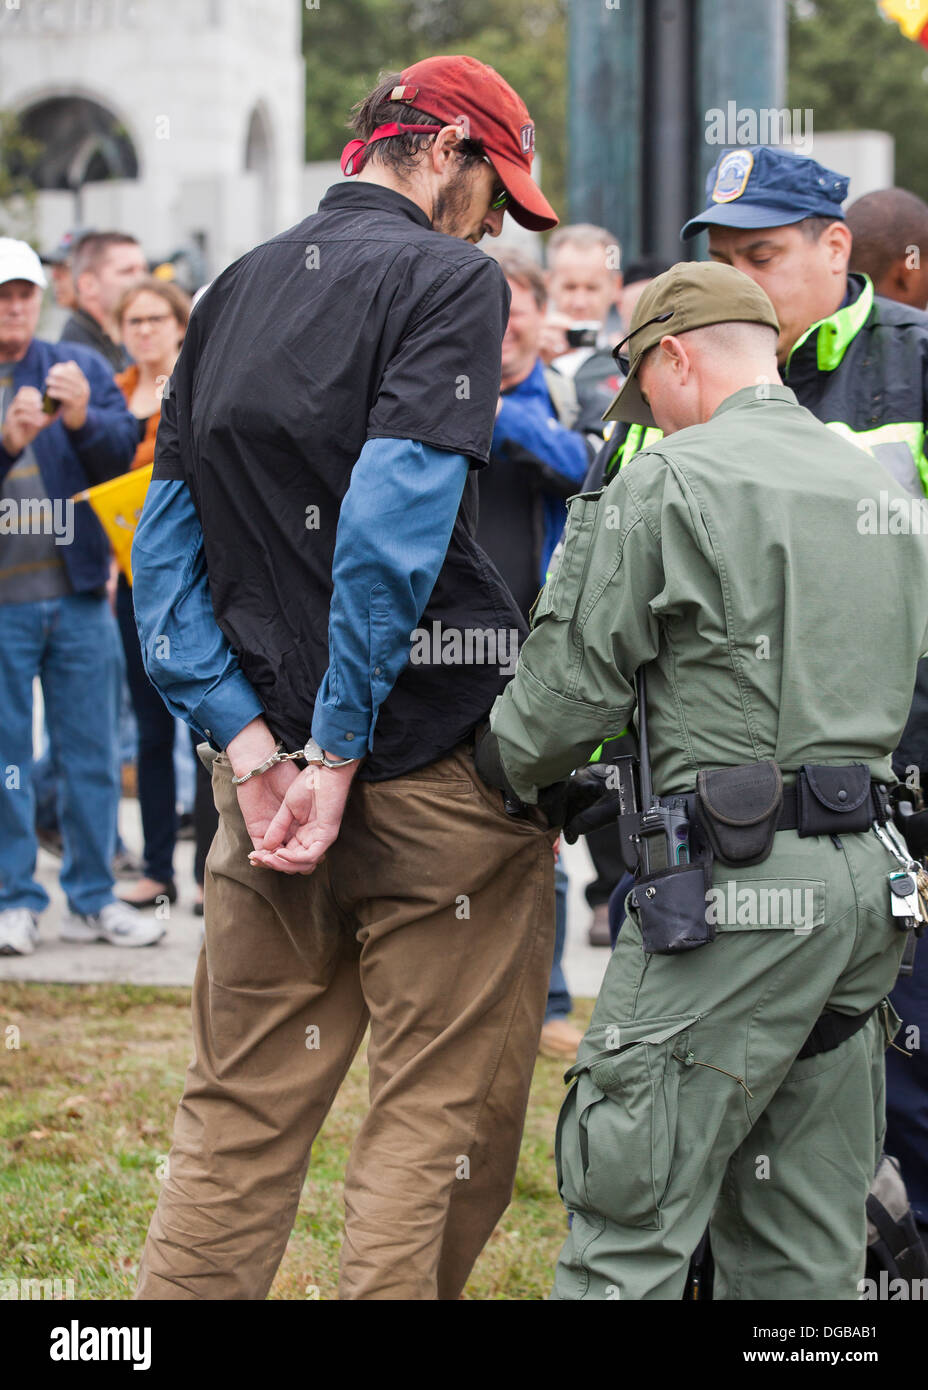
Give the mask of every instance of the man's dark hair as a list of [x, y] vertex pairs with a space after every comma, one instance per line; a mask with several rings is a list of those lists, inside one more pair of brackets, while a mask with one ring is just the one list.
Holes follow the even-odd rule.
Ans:
[[131, 235], [116, 231], [90, 233], [81, 238], [73, 252], [72, 272], [75, 282], [80, 275], [87, 271], [97, 271], [110, 249], [119, 245], [139, 245], [138, 239]]
[[[453, 123], [420, 110], [405, 103], [390, 100], [390, 94], [394, 87], [402, 85], [402, 73], [387, 75], [373, 91], [353, 108], [349, 125], [360, 139], [367, 140], [378, 126], [393, 123], [442, 126]], [[430, 134], [419, 136], [412, 132], [404, 132], [399, 135], [379, 140], [369, 147], [364, 160], [378, 163], [401, 175], [414, 169], [418, 163], [420, 154], [436, 136]], [[481, 142], [465, 138], [457, 144], [456, 152], [463, 168], [480, 163], [484, 156]]]
[[503, 249], [496, 258], [507, 280], [531, 291], [538, 309], [543, 310], [547, 303], [547, 290], [543, 274], [539, 265], [524, 253], [511, 249]]
[[907, 190], [895, 187], [865, 194], [848, 208], [847, 221], [853, 237], [850, 265], [851, 270], [867, 273], [876, 286], [893, 264], [905, 255], [909, 247], [918, 247], [923, 257], [928, 258], [928, 204]]

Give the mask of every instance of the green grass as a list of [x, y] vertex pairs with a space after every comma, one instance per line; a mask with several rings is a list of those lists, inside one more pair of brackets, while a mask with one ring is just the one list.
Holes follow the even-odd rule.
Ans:
[[[159, 1189], [158, 1164], [168, 1152], [173, 1118], [191, 1051], [188, 991], [135, 986], [6, 984], [0, 985], [0, 1279], [74, 1279], [76, 1299], [121, 1300], [132, 1298], [140, 1254]], [[541, 1299], [549, 1293], [554, 1263], [565, 1234], [565, 1216], [556, 1194], [553, 1149], [555, 1122], [563, 1092], [563, 1064], [538, 1058], [513, 1199], [475, 1267], [464, 1296], [473, 1299]], [[367, 1069], [363, 1048], [351, 1069], [316, 1144], [293, 1232], [270, 1295], [271, 1299], [335, 1298], [342, 1227], [342, 1178], [350, 1148], [366, 1109]], [[573, 1021], [584, 1029], [593, 1004], [583, 1000]]]

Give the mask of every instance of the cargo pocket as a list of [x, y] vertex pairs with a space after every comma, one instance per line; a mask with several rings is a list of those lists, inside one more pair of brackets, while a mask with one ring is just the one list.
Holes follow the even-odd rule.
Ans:
[[577, 1082], [565, 1100], [557, 1126], [556, 1155], [559, 1192], [566, 1206], [600, 1213], [615, 1224], [655, 1229], [662, 1227], [661, 1207], [670, 1179], [677, 1124], [678, 1092], [683, 1066], [672, 1053], [687, 1053], [689, 1029], [702, 1015], [686, 1015], [616, 1024], [617, 1047], [594, 1054], [577, 1065]]
[[826, 920], [826, 883], [822, 880], [803, 878], [756, 879], [743, 875], [725, 880], [717, 873], [715, 882], [706, 895], [708, 923], [718, 932], [765, 930], [792, 930], [795, 935], [804, 936], [823, 926]]

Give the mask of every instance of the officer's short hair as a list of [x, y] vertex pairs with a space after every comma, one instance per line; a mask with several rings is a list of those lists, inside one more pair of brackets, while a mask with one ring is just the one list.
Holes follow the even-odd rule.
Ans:
[[[403, 85], [402, 73], [383, 76], [378, 86], [353, 108], [349, 125], [359, 138], [366, 141], [379, 126], [391, 123], [444, 126], [452, 123], [405, 103], [388, 100], [394, 87]], [[402, 175], [413, 170], [417, 165], [421, 151], [428, 148], [435, 134], [417, 135], [412, 132], [404, 132], [399, 135], [376, 141], [365, 153], [365, 162], [378, 163]], [[455, 152], [462, 167], [468, 167], [481, 163], [484, 157], [481, 141], [462, 139], [456, 145]]]
[[826, 228], [841, 220], [840, 218], [824, 216], [809, 216], [795, 224], [807, 239], [815, 242], [819, 241]]
[[923, 258], [928, 258], [928, 204], [908, 190], [895, 187], [866, 194], [852, 204], [847, 211], [847, 221], [853, 237], [850, 269], [868, 274], [876, 285], [895, 262], [905, 255], [908, 247], [918, 247]]
[[619, 268], [621, 260], [621, 248], [617, 237], [605, 228], [591, 224], [569, 224], [557, 229], [548, 239], [546, 248], [547, 262], [549, 269], [553, 267], [554, 257], [561, 248], [568, 245], [586, 249], [599, 246], [608, 251], [614, 249], [615, 271]]
[[524, 288], [530, 289], [538, 309], [543, 310], [547, 303], [547, 290], [542, 272], [538, 264], [523, 253], [515, 250], [508, 249], [500, 252], [496, 257], [507, 279]]
[[[734, 356], [748, 349], [774, 352], [778, 335], [771, 325], [740, 320], [725, 320], [720, 322], [688, 330], [676, 335], [685, 341], [695, 338], [698, 344], [705, 344], [722, 356]], [[638, 368], [639, 377], [643, 365], [649, 354], [657, 350], [661, 344], [657, 343], [647, 349], [641, 358]]]

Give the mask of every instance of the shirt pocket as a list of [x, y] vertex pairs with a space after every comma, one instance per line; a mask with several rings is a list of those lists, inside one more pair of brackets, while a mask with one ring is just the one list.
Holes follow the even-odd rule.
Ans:
[[688, 1051], [689, 1030], [702, 1015], [692, 1014], [634, 1021], [614, 1025], [619, 1042], [614, 1052], [595, 1054], [580, 1065], [577, 1082], [564, 1102], [557, 1126], [556, 1153], [558, 1188], [565, 1206], [599, 1213], [616, 1224], [659, 1230], [662, 1224], [661, 1206], [670, 1181], [676, 1136], [679, 1086], [685, 1065], [677, 1059]]
[[554, 552], [548, 578], [531, 611], [531, 619], [533, 626], [541, 617], [550, 615], [560, 619], [569, 618], [572, 614], [586, 569], [594, 535], [600, 492], [578, 495], [570, 500], [566, 526], [563, 538]]

